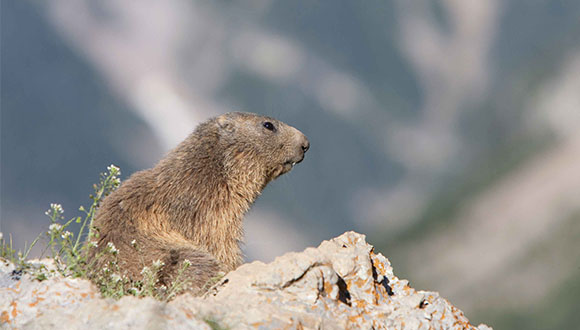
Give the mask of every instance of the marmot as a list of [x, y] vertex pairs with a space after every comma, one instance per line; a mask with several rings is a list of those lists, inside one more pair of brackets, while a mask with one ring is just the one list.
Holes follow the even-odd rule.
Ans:
[[118, 250], [118, 263], [121, 271], [134, 280], [143, 278], [140, 273], [144, 266], [148, 266], [159, 259], [164, 265], [159, 274], [161, 284], [169, 285], [186, 258], [192, 263], [185, 275], [191, 282], [191, 292], [198, 293], [219, 272], [230, 272], [243, 262], [239, 245], [243, 237], [242, 221], [244, 215], [267, 184], [279, 176], [290, 171], [296, 163], [300, 163], [309, 147], [309, 141], [300, 131], [275, 119], [250, 113], [232, 112], [213, 118], [201, 124], [182, 142], [165, 156], [155, 167], [135, 173], [103, 200], [93, 223], [98, 233], [97, 248], [92, 254], [91, 259], [111, 241]]

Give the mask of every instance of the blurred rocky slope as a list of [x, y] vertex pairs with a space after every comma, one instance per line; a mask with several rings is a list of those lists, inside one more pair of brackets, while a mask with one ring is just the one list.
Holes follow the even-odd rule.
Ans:
[[367, 244], [364, 236], [353, 232], [349, 232], [329, 241], [325, 241], [317, 248], [309, 248], [301, 253], [289, 253], [268, 264], [257, 262], [246, 264], [228, 274], [202, 298], [183, 295], [166, 304], [149, 298], [124, 297], [118, 301], [102, 299], [89, 281], [55, 276], [41, 282], [33, 280], [27, 275], [16, 275], [12, 264], [2, 262], [0, 270], [0, 322], [3, 327], [34, 329], [61, 329], [65, 323], [67, 329], [133, 329], [156, 328], [186, 329], [210, 329], [212, 325], [232, 329], [258, 328], [263, 329], [450, 329], [492, 329], [484, 325], [473, 327], [460, 310], [434, 292], [417, 291], [395, 276], [389, 261], [384, 256], [373, 252], [373, 247]]
[[[500, 328], [573, 328], [580, 315], [574, 309], [580, 278], [579, 262], [580, 202], [578, 136], [580, 125], [579, 22], [580, 2], [561, 0], [541, 2], [517, 1], [289, 1], [253, 0], [241, 2], [165, 0], [122, 1], [56, 0], [52, 1], [2, 1], [2, 25], [0, 229], [7, 237], [11, 232], [16, 242], [31, 241], [47, 223], [41, 216], [50, 202], [59, 202], [69, 211], [84, 203], [98, 172], [110, 163], [120, 165], [126, 175], [150, 165], [205, 117], [228, 110], [247, 110], [273, 115], [303, 130], [309, 137], [314, 148], [302, 166], [269, 187], [246, 220], [246, 250], [250, 259], [268, 260], [287, 251], [299, 249], [350, 229], [373, 234], [368, 238], [380, 250], [386, 250], [396, 267], [417, 286], [434, 288], [461, 306], [474, 319], [502, 321]], [[546, 317], [545, 309], [553, 309], [557, 317]], [[501, 281], [500, 290], [486, 289]]]

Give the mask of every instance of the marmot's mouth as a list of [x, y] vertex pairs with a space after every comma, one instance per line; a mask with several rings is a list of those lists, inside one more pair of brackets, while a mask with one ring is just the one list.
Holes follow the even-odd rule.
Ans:
[[305, 156], [304, 153], [298, 157], [294, 157], [294, 158], [288, 160], [282, 164], [282, 169], [281, 174], [287, 173], [288, 172], [292, 170], [295, 165], [303, 161]]
[[283, 165], [285, 167], [289, 166], [288, 167], [292, 168], [297, 164], [303, 161], [304, 157], [304, 155], [301, 155], [303, 156], [299, 158], [301, 159], [294, 159], [286, 161]]

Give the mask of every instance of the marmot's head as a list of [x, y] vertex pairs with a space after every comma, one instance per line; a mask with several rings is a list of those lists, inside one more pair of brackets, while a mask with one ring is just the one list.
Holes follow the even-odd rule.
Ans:
[[215, 118], [216, 123], [220, 128], [219, 142], [226, 151], [225, 160], [228, 165], [234, 167], [241, 167], [240, 170], [255, 170], [266, 174], [266, 183], [291, 170], [295, 164], [300, 163], [304, 158], [305, 153], [309, 148], [310, 144], [305, 135], [295, 128], [273, 118], [250, 113], [230, 112]]

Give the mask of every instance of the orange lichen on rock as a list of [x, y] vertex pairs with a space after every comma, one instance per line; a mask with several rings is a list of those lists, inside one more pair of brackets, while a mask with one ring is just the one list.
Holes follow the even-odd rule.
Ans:
[[7, 323], [11, 323], [11, 321], [10, 316], [8, 311], [4, 310], [0, 315], [0, 321], [2, 324]]
[[39, 297], [37, 297], [36, 301], [35, 301], [31, 303], [29, 303], [29, 306], [32, 307], [36, 306], [38, 303], [44, 300], [45, 300], [45, 298]]
[[13, 318], [17, 317], [19, 312], [17, 308], [17, 303], [18, 302], [14, 301], [10, 304], [12, 306], [12, 310], [11, 315]]

